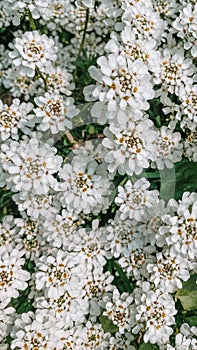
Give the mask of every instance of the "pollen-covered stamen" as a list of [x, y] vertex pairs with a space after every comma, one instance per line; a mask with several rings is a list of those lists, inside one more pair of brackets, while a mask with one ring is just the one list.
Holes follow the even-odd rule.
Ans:
[[136, 152], [140, 152], [143, 145], [143, 141], [134, 133], [136, 132], [130, 131], [122, 131], [122, 137], [120, 137], [118, 141], [121, 143], [126, 143], [127, 147], [136, 151]]
[[161, 264], [161, 260], [158, 260], [157, 263], [159, 264], [158, 271], [158, 272], [164, 276], [168, 276], [168, 279], [171, 279], [173, 275], [173, 272], [176, 271], [175, 264], [174, 266], [175, 262], [172, 258], [171, 260], [166, 261]]
[[62, 3], [56, 3], [55, 5], [55, 3], [51, 5], [51, 8], [55, 17], [58, 17], [63, 15], [64, 13], [64, 4]]
[[19, 116], [17, 116], [15, 112], [10, 110], [9, 106], [8, 108], [0, 112], [0, 125], [4, 126], [4, 128], [8, 128], [17, 126], [19, 120]]
[[30, 157], [29, 156], [26, 160], [27, 164], [28, 162], [27, 169], [27, 176], [31, 177], [31, 175], [36, 174], [34, 175], [38, 175], [41, 170], [43, 173], [43, 171], [46, 166], [46, 162], [41, 161], [39, 158], [35, 159], [33, 159]]
[[[152, 29], [154, 29], [154, 25], [155, 25], [154, 21], [150, 21], [147, 17], [146, 19], [146, 16], [142, 16], [138, 14], [136, 14], [136, 19], [138, 23], [139, 23], [141, 28], [146, 32], [148, 32]], [[140, 32], [139, 29], [138, 31]]]
[[175, 84], [174, 80], [181, 79], [181, 78], [178, 73], [179, 73], [180, 69], [181, 69], [181, 65], [175, 62], [171, 62], [163, 61], [163, 67], [164, 71], [163, 72], [164, 76], [162, 77], [162, 81], [164, 82], [168, 81], [169, 84], [175, 85]]
[[49, 277], [48, 278], [49, 283], [53, 285], [53, 286], [62, 285], [62, 286], [66, 284], [70, 279], [71, 275], [70, 273], [70, 269], [65, 267], [66, 266], [62, 263], [63, 264], [59, 264], [56, 266], [51, 265], [48, 269], [48, 271], [47, 272]]
[[44, 58], [44, 50], [42, 45], [34, 40], [33, 38], [30, 42], [26, 42], [24, 43], [23, 52], [27, 54], [27, 56], [33, 60], [35, 62], [37, 62], [40, 58]]
[[49, 107], [50, 111], [50, 113], [52, 113], [54, 115], [59, 115], [61, 112], [61, 104], [60, 100], [53, 101], [49, 100], [48, 99], [47, 103]]
[[133, 77], [128, 73], [123, 74], [123, 70], [120, 72], [121, 74], [119, 78], [120, 84], [120, 88], [123, 93], [126, 93], [127, 91], [131, 91], [131, 90], [133, 86]]
[[91, 175], [87, 175], [83, 173], [78, 173], [76, 177], [76, 178], [75, 182], [77, 187], [81, 192], [85, 192], [90, 188], [92, 189], [93, 188], [93, 184], [91, 180]]
[[125, 46], [125, 53], [131, 57], [129, 58], [133, 61], [134, 61], [139, 58], [143, 59], [144, 56], [142, 51], [139, 45], [135, 44], [130, 44], [128, 41]]

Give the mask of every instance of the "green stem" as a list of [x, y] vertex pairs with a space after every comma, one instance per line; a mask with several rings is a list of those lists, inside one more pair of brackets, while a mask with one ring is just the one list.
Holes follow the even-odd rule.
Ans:
[[35, 22], [30, 11], [28, 11], [28, 14], [30, 26], [32, 30], [36, 30], [37, 29], [35, 23]]
[[87, 29], [89, 18], [89, 9], [86, 9], [86, 15], [84, 28], [83, 35], [79, 50], [78, 55], [77, 59], [78, 58], [79, 58], [83, 49], [84, 44], [86, 35]]
[[36, 69], [35, 70], [37, 75], [40, 76], [44, 83], [46, 93], [48, 90], [47, 81], [47, 77], [45, 77], [37, 66], [36, 65]]

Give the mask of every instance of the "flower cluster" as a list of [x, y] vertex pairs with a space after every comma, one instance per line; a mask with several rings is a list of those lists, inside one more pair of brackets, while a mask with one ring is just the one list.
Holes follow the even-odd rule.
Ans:
[[[196, 336], [195, 293], [188, 302], [187, 295], [196, 284], [197, 222], [196, 168], [197, 156], [197, 76], [196, 69], [197, 47], [197, 4], [192, 0], [99, 0], [7, 0], [0, 3], [0, 30], [2, 34], [0, 41], [0, 206], [2, 210], [0, 228], [0, 349], [49, 350], [139, 350], [143, 348], [162, 350], [197, 350]], [[191, 168], [191, 186], [186, 180]]]

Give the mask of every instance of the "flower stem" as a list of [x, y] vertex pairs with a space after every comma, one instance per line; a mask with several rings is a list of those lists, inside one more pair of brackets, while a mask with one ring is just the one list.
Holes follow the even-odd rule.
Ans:
[[30, 11], [28, 11], [28, 14], [30, 26], [32, 30], [36, 30], [37, 29], [35, 23], [35, 22]]
[[86, 9], [86, 15], [84, 28], [82, 40], [81, 41], [79, 50], [77, 58], [79, 58], [83, 49], [84, 44], [86, 35], [87, 29], [89, 18], [89, 9]]
[[37, 66], [36, 65], [36, 69], [35, 70], [38, 76], [40, 76], [44, 83], [46, 93], [48, 91], [47, 78], [48, 77], [45, 77]]

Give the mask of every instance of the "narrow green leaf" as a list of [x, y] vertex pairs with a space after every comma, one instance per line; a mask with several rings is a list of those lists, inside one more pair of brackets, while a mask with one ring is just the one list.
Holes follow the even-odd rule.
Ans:
[[150, 343], [145, 343], [141, 344], [141, 345], [139, 349], [140, 350], [152, 350], [153, 349], [153, 345]]
[[119, 264], [113, 260], [112, 263], [112, 265], [117, 272], [119, 276], [124, 284], [125, 288], [127, 292], [132, 293], [133, 289], [131, 284], [128, 278], [127, 277]]

